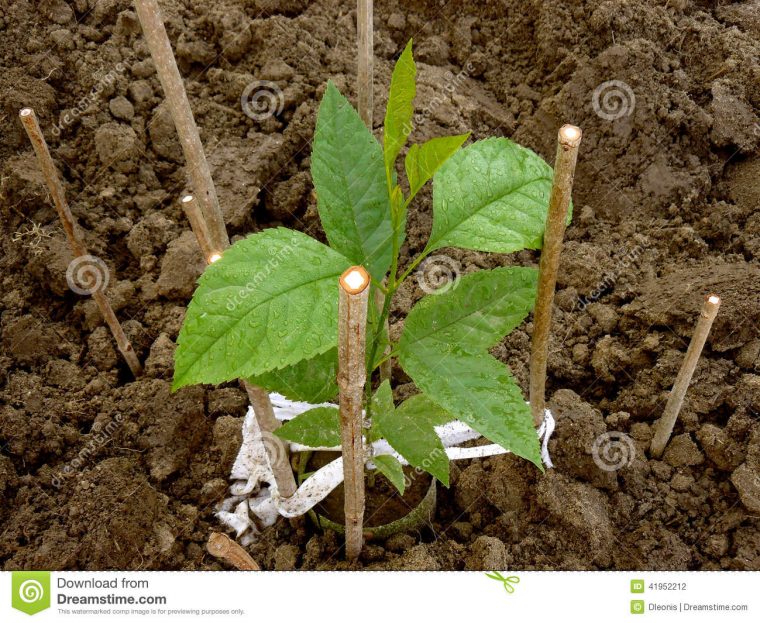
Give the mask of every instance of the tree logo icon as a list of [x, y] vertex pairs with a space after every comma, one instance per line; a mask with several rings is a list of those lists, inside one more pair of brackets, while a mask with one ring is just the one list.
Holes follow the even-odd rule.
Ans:
[[43, 571], [12, 572], [12, 607], [22, 612], [33, 615], [50, 607], [50, 572]]

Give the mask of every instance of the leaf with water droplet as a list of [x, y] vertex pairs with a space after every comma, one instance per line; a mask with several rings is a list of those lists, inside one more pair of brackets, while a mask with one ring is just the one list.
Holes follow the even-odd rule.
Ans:
[[[175, 358], [174, 389], [193, 383], [217, 383], [254, 376], [293, 365], [305, 359], [310, 359], [337, 347], [338, 277], [352, 263], [347, 258], [305, 234], [281, 228], [271, 228], [240, 241], [225, 251], [223, 257], [205, 270], [190, 304], [178, 338]], [[318, 256], [322, 261], [318, 264], [314, 261]]]
[[541, 249], [553, 173], [552, 169], [536, 153], [505, 138], [489, 138], [472, 144], [453, 155], [438, 171], [434, 177], [433, 208], [433, 228], [427, 246], [429, 251], [444, 247], [457, 247], [491, 252], [510, 253], [527, 248]]
[[382, 158], [382, 148], [348, 101], [339, 92], [333, 83], [329, 82], [319, 109], [313, 146], [311, 172], [317, 196], [320, 219], [331, 247], [350, 259], [353, 263], [363, 265], [376, 280], [382, 280], [391, 263], [392, 245], [392, 232], [390, 202]]
[[538, 272], [531, 268], [507, 267], [473, 273], [462, 277], [456, 287], [442, 294], [425, 296], [408, 314], [398, 348], [399, 363], [429, 399], [497, 444], [541, 466], [539, 447], [529, 408], [506, 366], [486, 352], [526, 317], [534, 304]]

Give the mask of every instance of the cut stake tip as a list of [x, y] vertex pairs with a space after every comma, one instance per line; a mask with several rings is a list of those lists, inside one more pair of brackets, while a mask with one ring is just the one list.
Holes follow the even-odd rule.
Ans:
[[34, 112], [32, 108], [22, 108], [19, 114], [22, 117], [27, 117], [32, 116]]
[[569, 124], [564, 124], [559, 131], [559, 139], [562, 144], [572, 147], [579, 145], [582, 135], [582, 131], [579, 127]]
[[192, 202], [194, 198], [193, 195], [186, 195], [181, 198], [182, 203], [188, 203]]
[[719, 296], [714, 294], [712, 294], [707, 297], [707, 302], [713, 305], [718, 305], [722, 302]]
[[208, 264], [212, 264], [221, 259], [221, 254], [217, 253], [213, 253], [208, 259]]
[[346, 270], [341, 276], [339, 281], [342, 288], [349, 294], [355, 295], [360, 293], [366, 289], [370, 282], [370, 277], [366, 270], [361, 266], [353, 266]]

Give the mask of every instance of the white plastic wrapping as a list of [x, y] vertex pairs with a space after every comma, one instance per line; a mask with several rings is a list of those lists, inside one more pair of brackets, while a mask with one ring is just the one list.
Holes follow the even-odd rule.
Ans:
[[[279, 496], [268, 458], [266, 435], [262, 435], [250, 406], [243, 425], [243, 442], [230, 474], [233, 483], [230, 488], [231, 495], [218, 508], [217, 516], [224, 525], [233, 530], [244, 545], [253, 541], [260, 527], [272, 526], [279, 516], [292, 517], [303, 515], [321, 501], [343, 481], [342, 458], [338, 458], [321, 468], [304, 481], [293, 496], [284, 499]], [[480, 438], [480, 434], [462, 422], [455, 421], [435, 428], [450, 460], [479, 458], [508, 453], [509, 451], [496, 444], [467, 447], [460, 447], [464, 443]], [[335, 406], [327, 403], [320, 405], [291, 401], [277, 393], [270, 396], [276, 418], [281, 421], [289, 420], [317, 406]], [[546, 408], [544, 421], [537, 432], [542, 442], [541, 451], [543, 463], [549, 468], [553, 467], [548, 450], [548, 442], [554, 430], [555, 422], [551, 412]], [[370, 457], [391, 454], [403, 465], [409, 465], [384, 439], [373, 443], [366, 464], [372, 470], [375, 466]], [[313, 448], [297, 444], [290, 444], [290, 451], [340, 450], [340, 446], [328, 448]]]

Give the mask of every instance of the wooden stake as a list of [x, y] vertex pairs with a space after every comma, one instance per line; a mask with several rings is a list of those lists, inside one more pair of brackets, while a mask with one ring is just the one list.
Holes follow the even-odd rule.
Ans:
[[[75, 258], [87, 256], [88, 252], [73, 215], [70, 210], [65, 198], [64, 189], [35, 114], [31, 108], [24, 108], [18, 114], [32, 144], [41, 170], [45, 179], [72, 252]], [[142, 374], [142, 367], [107, 298], [101, 290], [95, 289], [91, 294], [114, 337], [118, 348], [136, 378]]]
[[242, 379], [241, 383], [248, 396], [262, 434], [266, 434], [264, 445], [278, 490], [279, 495], [284, 498], [290, 497], [296, 492], [297, 488], [293, 471], [290, 465], [288, 446], [285, 441], [272, 434], [281, 424], [275, 417], [273, 408], [267, 391]]
[[710, 331], [719, 309], [721, 301], [717, 295], [711, 294], [705, 298], [697, 324], [682, 365], [670, 394], [664, 411], [656, 426], [650, 449], [651, 456], [658, 459], [662, 454], [669, 440], [695, 370]]
[[201, 251], [206, 259], [206, 263], [212, 263], [211, 258], [220, 256], [211, 241], [206, 222], [196, 200], [193, 195], [186, 195], [181, 199], [181, 204], [192, 230], [195, 235]]
[[346, 555], [349, 560], [355, 560], [361, 552], [363, 519], [365, 505], [363, 425], [362, 400], [366, 378], [365, 349], [367, 309], [368, 305], [370, 277], [362, 266], [354, 266], [345, 271], [339, 281], [338, 375], [340, 419], [344, 477]]
[[[371, 133], [373, 130], [373, 102], [374, 60], [373, 35], [374, 31], [373, 22], [373, 0], [358, 0], [357, 4], [358, 60], [357, 83], [357, 102], [359, 115]], [[391, 380], [392, 362], [388, 359], [380, 365], [380, 379], [385, 380]], [[384, 296], [381, 291], [377, 289], [374, 303], [380, 314], [384, 303]], [[384, 327], [385, 332], [389, 336], [389, 319], [385, 318]], [[384, 352], [385, 356], [391, 352], [388, 346]]]
[[[264, 445], [267, 453], [279, 494], [283, 497], [291, 497], [298, 488], [289, 462], [289, 454], [287, 444], [272, 434]], [[280, 426], [280, 422], [276, 419], [272, 405], [267, 391], [244, 380], [240, 380], [240, 384], [246, 392], [254, 412], [257, 422], [262, 433], [272, 433]], [[207, 225], [203, 216], [198, 208], [193, 196], [188, 195], [182, 198], [182, 206], [187, 216], [207, 264], [212, 264], [221, 258], [221, 253], [215, 251], [209, 238]], [[276, 448], [270, 444], [279, 444]]]
[[[279, 493], [283, 497], [291, 497], [298, 488], [289, 462], [289, 454], [287, 444], [272, 434], [264, 445]], [[262, 433], [273, 433], [280, 425], [274, 414], [273, 408], [267, 391], [244, 380], [240, 380], [240, 384], [246, 392], [254, 412], [257, 422]], [[221, 253], [215, 251], [209, 238], [207, 226], [204, 218], [197, 206], [193, 196], [189, 195], [182, 198], [182, 206], [208, 265], [221, 259]], [[279, 444], [276, 448], [271, 444]]]
[[357, 95], [358, 111], [360, 116], [371, 133], [373, 129], [373, 67], [374, 63], [373, 48], [373, 0], [358, 0], [357, 13], [358, 47], [358, 76]]
[[214, 556], [224, 560], [239, 570], [248, 571], [261, 571], [260, 567], [248, 553], [237, 543], [224, 534], [215, 532], [212, 532], [207, 543], [207, 550]]
[[182, 147], [194, 191], [200, 202], [207, 223], [214, 248], [225, 249], [229, 242], [224, 221], [207, 161], [187, 96], [160, 13], [157, 0], [135, 0], [138, 17], [171, 113]]
[[558, 132], [558, 144], [552, 188], [550, 197], [539, 269], [539, 275], [533, 327], [530, 367], [530, 402], [534, 425], [539, 426], [543, 419], [545, 404], [545, 390], [548, 349], [552, 311], [560, 254], [562, 247], [568, 207], [570, 202], [578, 149], [583, 134], [579, 127], [565, 124]]

